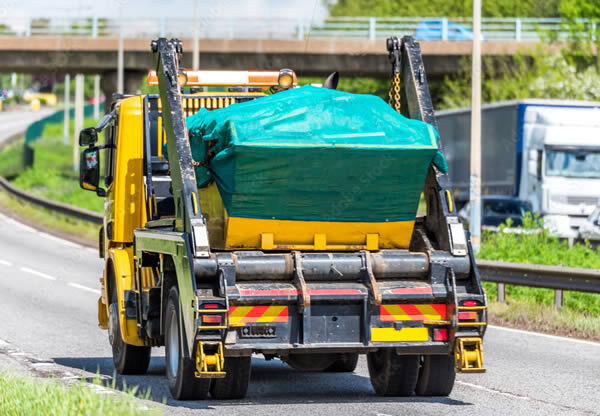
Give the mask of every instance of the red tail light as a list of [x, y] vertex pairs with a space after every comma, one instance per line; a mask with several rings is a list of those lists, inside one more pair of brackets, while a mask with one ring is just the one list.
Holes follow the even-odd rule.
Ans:
[[463, 306], [478, 306], [477, 301], [473, 300], [467, 300], [463, 302]]
[[204, 304], [202, 305], [204, 309], [219, 309], [220, 305], [216, 304]]
[[434, 329], [434, 333], [433, 335], [434, 341], [447, 341], [448, 339], [448, 329], [444, 328], [436, 328]]

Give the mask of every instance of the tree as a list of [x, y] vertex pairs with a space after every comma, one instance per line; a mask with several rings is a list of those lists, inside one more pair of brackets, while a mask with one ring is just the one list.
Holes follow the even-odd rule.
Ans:
[[[371, 16], [394, 17], [424, 17], [435, 16], [458, 17], [468, 17], [472, 15], [472, 0], [448, 0], [444, 1], [434, 0], [426, 0], [418, 2], [412, 2], [392, 0], [339, 0], [334, 4], [328, 3], [331, 16]], [[560, 17], [559, 5], [562, 0], [496, 0], [482, 2], [482, 16], [487, 17]], [[578, 0], [567, 0], [577, 4]]]

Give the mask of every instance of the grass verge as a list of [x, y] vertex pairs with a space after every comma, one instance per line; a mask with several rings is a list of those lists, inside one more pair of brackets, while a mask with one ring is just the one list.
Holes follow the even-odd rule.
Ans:
[[[506, 304], [493, 301], [497, 298], [497, 284], [485, 282], [484, 286], [490, 300], [490, 322], [498, 324], [517, 327], [525, 329], [596, 340], [600, 340], [600, 294], [565, 291], [563, 298], [564, 306], [559, 310], [553, 309], [554, 290], [510, 285], [506, 286]], [[593, 249], [588, 243], [576, 244], [569, 248], [568, 243], [550, 235], [546, 229], [536, 233], [505, 233], [502, 226], [500, 232], [485, 232], [478, 258], [482, 259], [534, 264], [562, 265], [569, 267], [600, 269], [600, 254], [597, 249]], [[523, 229], [531, 230], [539, 227], [540, 219], [525, 216]]]
[[38, 225], [60, 235], [68, 234], [71, 239], [75, 239], [85, 243], [96, 243], [98, 239], [98, 234], [99, 226], [85, 221], [76, 221], [69, 217], [60, 216], [53, 212], [44, 209], [21, 201], [0, 190], [0, 207], [14, 214], [27, 223]]
[[[98, 393], [88, 386], [82, 383], [67, 387], [57, 381], [40, 380], [12, 375], [6, 372], [0, 372], [0, 414], [9, 416], [18, 415], [36, 416], [40, 415], [57, 416], [62, 415], [115, 416], [144, 415], [151, 416], [160, 414], [159, 409], [146, 407], [135, 399], [137, 389], [129, 389], [125, 395], [107, 395]], [[141, 398], [148, 398], [147, 394]]]
[[[79, 187], [79, 172], [73, 170], [73, 146], [63, 144], [62, 131], [62, 124], [50, 123], [44, 127], [43, 138], [36, 141], [32, 144], [34, 151], [34, 162], [32, 167], [24, 169], [23, 162], [23, 156], [24, 140], [19, 140], [6, 147], [0, 154], [0, 175], [11, 179], [12, 184], [35, 195], [98, 212], [103, 212], [103, 199], [96, 196], [94, 192], [85, 191]], [[94, 125], [94, 120], [86, 119], [85, 125]]]

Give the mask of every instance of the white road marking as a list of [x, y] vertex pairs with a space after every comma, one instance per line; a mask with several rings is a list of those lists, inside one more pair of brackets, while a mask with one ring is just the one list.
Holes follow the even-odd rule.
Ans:
[[488, 325], [489, 328], [497, 329], [520, 334], [524, 334], [537, 336], [552, 339], [558, 341], [567, 341], [591, 346], [600, 347], [600, 343], [597, 342], [584, 340], [565, 337], [535, 332], [505, 327], [493, 325]]
[[87, 287], [76, 283], [70, 282], [69, 281], [68, 286], [85, 291], [91, 292], [96, 294], [100, 295], [100, 290]]
[[0, 259], [0, 265], [9, 266], [9, 268], [13, 264], [5, 260]]
[[479, 385], [471, 383], [460, 381], [457, 380], [456, 383], [464, 386], [473, 388], [491, 393], [497, 394], [516, 399], [525, 400], [530, 400], [530, 398], [526, 396], [523, 396], [502, 391], [489, 388]]
[[44, 278], [50, 280], [56, 281], [57, 279], [53, 276], [25, 267], [21, 267], [20, 270], [31, 274], [36, 276]]

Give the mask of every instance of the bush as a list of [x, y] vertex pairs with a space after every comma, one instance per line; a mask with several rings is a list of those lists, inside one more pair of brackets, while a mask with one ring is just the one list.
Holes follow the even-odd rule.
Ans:
[[[576, 267], [600, 269], [600, 253], [591, 247], [588, 242], [581, 244], [574, 244], [570, 249], [567, 242], [551, 235], [548, 231], [542, 227], [543, 223], [537, 214], [534, 218], [531, 214], [526, 214], [523, 219], [523, 226], [517, 229], [525, 232], [518, 233], [506, 232], [507, 225], [502, 225], [498, 232], [484, 231], [481, 247], [477, 257], [481, 259], [534, 264], [561, 265], [569, 267]], [[595, 294], [579, 292], [564, 292], [564, 303], [565, 309], [583, 314], [591, 319], [600, 319], [600, 294]], [[527, 302], [539, 305], [552, 305], [554, 298], [554, 290], [507, 285], [506, 292], [508, 301]], [[496, 297], [496, 285], [492, 283], [484, 283], [488, 296], [492, 299]]]

